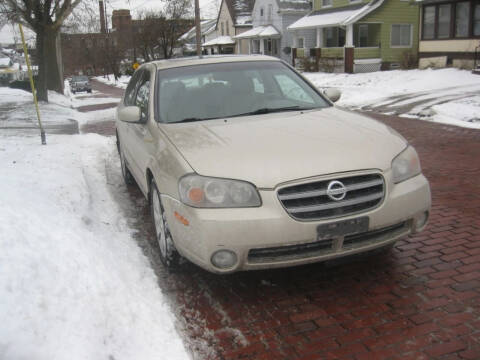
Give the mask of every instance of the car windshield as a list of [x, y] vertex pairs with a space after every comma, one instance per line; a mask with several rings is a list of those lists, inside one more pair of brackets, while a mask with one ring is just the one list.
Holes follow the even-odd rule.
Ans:
[[73, 81], [80, 82], [86, 82], [88, 81], [88, 77], [86, 76], [74, 76], [73, 79]]
[[159, 70], [157, 83], [158, 89], [157, 108], [161, 122], [171, 123], [203, 120], [298, 110], [302, 110], [327, 107], [331, 105], [306, 82], [286, 65], [277, 61], [251, 61], [247, 62], [220, 63], [182, 67]]

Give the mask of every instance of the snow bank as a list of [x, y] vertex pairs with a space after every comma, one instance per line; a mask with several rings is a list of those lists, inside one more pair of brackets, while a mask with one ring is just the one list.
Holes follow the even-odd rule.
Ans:
[[110, 193], [112, 185], [108, 184], [105, 173], [105, 163], [114, 159], [114, 139], [91, 134], [70, 136], [48, 136], [48, 146], [38, 145], [38, 138], [0, 137], [0, 181], [2, 185], [0, 219], [0, 320], [0, 359], [187, 359], [188, 356], [174, 327], [174, 318], [165, 302], [155, 276], [147, 260], [131, 236], [132, 233]]
[[[480, 102], [478, 97], [469, 97], [469, 93], [478, 93], [480, 89], [479, 76], [465, 70], [451, 68], [435, 70], [431, 69], [421, 70], [398, 70], [355, 74], [303, 73], [317, 88], [338, 87], [343, 93], [338, 105], [355, 109], [367, 107], [390, 106], [397, 106], [413, 104], [417, 102], [424, 102], [424, 104], [416, 107], [404, 115], [418, 118], [420, 113], [429, 113], [430, 117], [420, 117], [431, 121], [447, 122], [454, 125], [480, 128], [479, 116], [473, 116], [470, 112], [479, 110]], [[467, 101], [457, 100], [463, 97], [471, 99]]]
[[123, 75], [122, 75], [116, 82], [113, 74], [111, 74], [106, 77], [101, 76], [95, 77], [93, 78], [98, 81], [106, 84], [111, 85], [124, 89], [126, 89], [127, 85], [130, 80], [131, 76]]

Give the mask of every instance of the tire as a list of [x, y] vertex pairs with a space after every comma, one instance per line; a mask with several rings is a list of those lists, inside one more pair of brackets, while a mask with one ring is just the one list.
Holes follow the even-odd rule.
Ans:
[[159, 253], [161, 261], [167, 269], [173, 269], [179, 266], [180, 256], [175, 248], [173, 240], [169, 229], [161, 200], [160, 194], [154, 180], [152, 180], [149, 196], [150, 209], [155, 231], [155, 239], [159, 247]]
[[86, 91], [88, 92], [86, 93], [92, 93], [92, 90], [90, 89]]
[[126, 162], [122, 151], [120, 145], [119, 148], [119, 153], [121, 168], [122, 176], [124, 181], [127, 186], [132, 185], [136, 182], [135, 181], [130, 171]]

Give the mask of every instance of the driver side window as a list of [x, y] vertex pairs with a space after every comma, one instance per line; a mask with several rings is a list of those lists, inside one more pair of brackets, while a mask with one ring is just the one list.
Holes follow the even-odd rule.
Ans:
[[139, 82], [144, 72], [143, 70], [140, 70], [135, 72], [130, 81], [125, 92], [125, 96], [124, 101], [125, 106], [131, 106], [135, 105], [134, 101], [135, 101], [136, 90], [137, 90]]
[[144, 71], [143, 76], [139, 84], [138, 90], [135, 99], [134, 105], [138, 106], [141, 110], [141, 119], [146, 120], [148, 116], [149, 106], [150, 81], [150, 71]]

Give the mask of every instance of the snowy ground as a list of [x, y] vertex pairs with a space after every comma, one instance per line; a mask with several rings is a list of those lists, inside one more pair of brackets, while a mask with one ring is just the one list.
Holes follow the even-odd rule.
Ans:
[[355, 109], [370, 109], [387, 113], [394, 113], [403, 116], [416, 118], [473, 128], [480, 128], [480, 76], [475, 75], [468, 71], [451, 68], [435, 70], [431, 69], [423, 70], [400, 70], [358, 74], [305, 73], [303, 74], [319, 88], [336, 87], [342, 91], [342, 96], [338, 103], [339, 105]]
[[100, 82], [111, 85], [121, 88], [125, 89], [126, 88], [131, 77], [129, 76], [123, 75], [117, 80], [116, 81], [113, 75], [114, 74], [110, 74], [105, 77], [103, 76], [94, 77], [94, 79]]
[[[0, 302], [0, 359], [185, 359], [190, 358], [175, 327], [174, 316], [167, 304], [148, 261], [133, 238], [133, 232], [114, 198], [115, 192], [125, 191], [123, 184], [108, 177], [106, 167], [113, 165], [118, 173], [118, 162], [114, 139], [93, 134], [83, 135], [47, 135], [47, 146], [41, 146], [38, 134], [19, 129], [18, 124], [34, 124], [36, 120], [31, 101], [31, 94], [24, 91], [0, 88], [0, 112], [2, 123], [18, 129], [10, 131], [0, 129], [0, 181], [2, 188], [0, 195]], [[70, 107], [72, 102], [82, 100], [53, 95], [49, 104], [41, 104], [42, 117], [46, 123], [53, 121], [60, 122], [66, 117], [80, 121], [94, 121], [95, 113], [81, 114]]]

